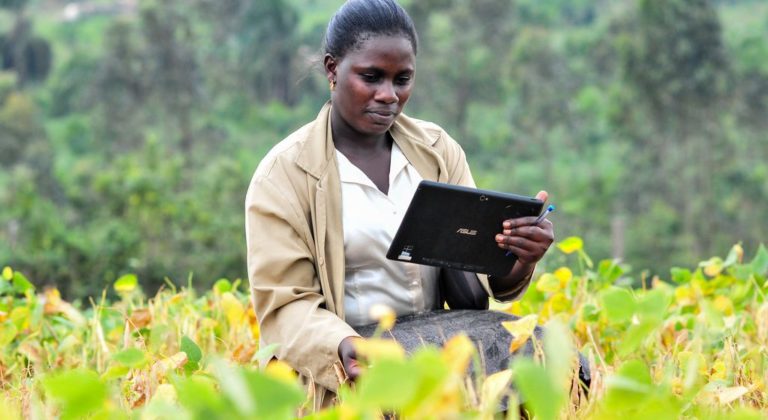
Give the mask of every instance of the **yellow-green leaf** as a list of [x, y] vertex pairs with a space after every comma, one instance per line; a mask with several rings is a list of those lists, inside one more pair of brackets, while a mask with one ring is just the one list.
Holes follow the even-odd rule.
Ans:
[[506, 369], [488, 376], [483, 383], [481, 392], [482, 404], [487, 408], [495, 409], [495, 406], [505, 391], [509, 391], [509, 385], [511, 382], [512, 376], [512, 372], [510, 369]]
[[2, 276], [5, 280], [10, 281], [13, 279], [13, 271], [10, 266], [5, 266], [2, 272]]
[[122, 365], [132, 368], [139, 368], [147, 364], [148, 360], [147, 356], [145, 352], [137, 348], [128, 348], [117, 353], [112, 356], [113, 360]]
[[34, 291], [34, 286], [21, 272], [15, 271], [17, 272], [13, 272], [13, 281], [12, 279], [14, 289], [19, 293], [24, 294], [28, 291]]
[[570, 282], [573, 278], [573, 272], [567, 267], [560, 267], [552, 274], [559, 280], [561, 288], [565, 288]]
[[136, 289], [138, 284], [138, 280], [135, 274], [125, 274], [119, 278], [114, 284], [114, 289], [119, 293], [129, 293]]
[[451, 338], [444, 346], [442, 353], [442, 357], [450, 369], [454, 372], [462, 375], [466, 370], [469, 364], [471, 357], [475, 351], [474, 343], [464, 334], [460, 334]]
[[708, 260], [701, 262], [699, 265], [703, 270], [706, 275], [710, 277], [714, 277], [721, 273], [724, 267], [724, 261], [719, 257], [713, 257]]
[[231, 326], [239, 325], [242, 321], [245, 313], [245, 309], [242, 303], [230, 292], [222, 293], [220, 302], [222, 310]]
[[749, 388], [742, 386], [738, 386], [732, 387], [719, 388], [712, 392], [715, 402], [722, 404], [729, 404], [744, 396], [746, 394], [750, 392]]
[[5, 322], [0, 325], [0, 349], [10, 344], [14, 340], [18, 333], [18, 329], [13, 323], [9, 322]]
[[405, 357], [405, 351], [396, 341], [392, 340], [370, 338], [372, 339], [362, 339], [354, 341], [354, 346], [358, 355], [370, 361], [385, 360], [403, 360]]
[[568, 254], [579, 251], [583, 249], [583, 240], [579, 237], [573, 236], [565, 239], [557, 244], [557, 246], [563, 253]]
[[538, 316], [534, 314], [529, 315], [514, 321], [508, 321], [502, 322], [502, 326], [509, 331], [513, 338], [509, 350], [511, 354], [524, 345], [527, 340], [533, 335], [535, 327], [537, 326]]
[[550, 273], [543, 273], [536, 282], [536, 289], [541, 292], [546, 292], [551, 293], [559, 291], [561, 288], [561, 281], [554, 275]]

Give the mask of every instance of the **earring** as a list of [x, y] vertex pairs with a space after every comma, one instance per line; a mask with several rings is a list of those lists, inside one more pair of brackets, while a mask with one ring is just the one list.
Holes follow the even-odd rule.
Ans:
[[335, 89], [336, 84], [336, 80], [331, 80], [329, 84], [330, 91], [334, 91]]

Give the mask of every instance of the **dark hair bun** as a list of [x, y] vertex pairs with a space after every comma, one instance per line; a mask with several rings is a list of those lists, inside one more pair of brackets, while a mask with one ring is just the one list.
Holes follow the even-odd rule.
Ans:
[[340, 59], [356, 47], [363, 41], [373, 36], [380, 35], [402, 35], [409, 39], [415, 55], [417, 51], [418, 40], [414, 25], [410, 17], [404, 9], [393, 0], [348, 0], [332, 17], [327, 28], [324, 44], [324, 52]]

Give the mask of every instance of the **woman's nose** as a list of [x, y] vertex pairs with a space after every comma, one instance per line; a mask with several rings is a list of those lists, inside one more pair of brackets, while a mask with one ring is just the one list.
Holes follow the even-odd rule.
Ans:
[[388, 104], [393, 103], [397, 103], [399, 100], [394, 86], [392, 82], [386, 81], [380, 84], [376, 92], [375, 100]]

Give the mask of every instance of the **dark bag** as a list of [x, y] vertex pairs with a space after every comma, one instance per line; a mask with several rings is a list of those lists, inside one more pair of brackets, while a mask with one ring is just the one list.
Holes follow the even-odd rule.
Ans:
[[[502, 322], [518, 320], [517, 316], [497, 311], [479, 310], [437, 310], [429, 312], [400, 317], [392, 329], [383, 333], [381, 337], [395, 340], [410, 354], [425, 345], [443, 346], [450, 338], [458, 334], [465, 334], [477, 347], [482, 371], [489, 375], [509, 368], [511, 360], [516, 357], [532, 357], [535, 351], [533, 342], [530, 338], [525, 344], [513, 353], [509, 352], [510, 344], [514, 337], [503, 327]], [[589, 390], [591, 382], [591, 372], [588, 360], [580, 352], [578, 356], [580, 365], [578, 376], [585, 390]], [[371, 337], [377, 330], [377, 323], [354, 328], [362, 337]], [[538, 341], [543, 339], [543, 329], [537, 326], [534, 331], [534, 335]], [[502, 402], [502, 409], [506, 409], [506, 402]], [[470, 365], [470, 371], [474, 370]]]
[[441, 297], [441, 300], [446, 302], [449, 308], [456, 310], [459, 309], [489, 309], [489, 297], [475, 273], [452, 269], [441, 268], [439, 274], [438, 280]]

